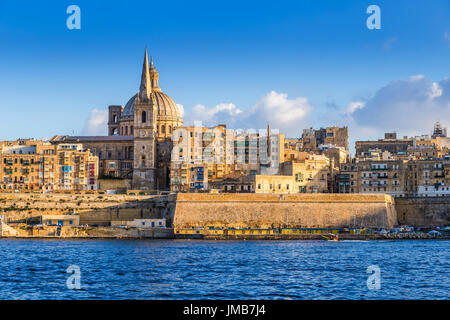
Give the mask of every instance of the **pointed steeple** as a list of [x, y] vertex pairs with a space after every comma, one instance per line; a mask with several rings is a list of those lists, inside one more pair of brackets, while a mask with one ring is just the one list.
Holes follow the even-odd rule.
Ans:
[[147, 50], [148, 49], [145, 49], [145, 53], [143, 65], [139, 95], [141, 101], [149, 101], [151, 96], [152, 89], [151, 80], [149, 69]]

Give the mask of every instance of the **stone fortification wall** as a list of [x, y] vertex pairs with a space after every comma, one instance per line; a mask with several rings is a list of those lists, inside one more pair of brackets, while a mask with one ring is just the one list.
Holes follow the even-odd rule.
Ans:
[[397, 223], [397, 215], [395, 210], [393, 197], [386, 195], [327, 194], [302, 194], [284, 195], [262, 194], [177, 194], [174, 222], [174, 228], [196, 228], [200, 227], [209, 228], [266, 228], [289, 227], [377, 227], [390, 228]]
[[0, 195], [0, 215], [4, 217], [5, 222], [22, 222], [48, 214], [65, 214], [75, 212], [80, 214], [80, 224], [88, 224], [109, 225], [110, 221], [129, 221], [139, 218], [165, 218], [169, 227], [174, 220], [175, 227], [182, 228], [199, 227], [252, 228], [289, 227], [354, 227], [391, 227], [396, 224], [402, 224], [418, 226], [438, 226], [449, 225], [450, 209], [450, 197], [431, 198], [395, 199], [387, 195], [355, 194], [300, 194], [284, 195], [262, 194], [183, 194], [163, 196], [146, 196], [83, 194], [24, 194], [6, 193]]
[[80, 215], [80, 224], [88, 224], [109, 225], [110, 220], [117, 220], [128, 221], [138, 218], [166, 218], [170, 224], [173, 213], [173, 202], [169, 201], [170, 196], [145, 196], [82, 194], [23, 194], [8, 193], [4, 194], [0, 194], [0, 213], [4, 218], [6, 223], [23, 222], [32, 219], [36, 219], [42, 215], [49, 214], [53, 215], [58, 214], [76, 213]]
[[397, 211], [399, 223], [406, 225], [413, 225], [419, 227], [450, 226], [450, 197], [427, 197], [423, 198], [395, 198], [395, 206]]
[[131, 179], [98, 179], [98, 186], [99, 190], [114, 190], [123, 191], [124, 194], [126, 190], [131, 188]]

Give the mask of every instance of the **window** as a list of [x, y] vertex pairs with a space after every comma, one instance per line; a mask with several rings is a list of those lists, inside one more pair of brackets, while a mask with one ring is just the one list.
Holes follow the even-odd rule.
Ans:
[[146, 123], [147, 118], [146, 113], [146, 111], [142, 111], [142, 123]]

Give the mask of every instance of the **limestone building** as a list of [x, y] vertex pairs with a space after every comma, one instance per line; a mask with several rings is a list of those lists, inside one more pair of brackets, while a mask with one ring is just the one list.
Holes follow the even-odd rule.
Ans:
[[356, 153], [356, 157], [364, 157], [372, 150], [378, 149], [382, 152], [387, 151], [394, 155], [399, 154], [406, 154], [409, 147], [412, 147], [414, 143], [413, 138], [404, 137], [398, 139], [396, 133], [385, 133], [384, 139], [380, 139], [376, 141], [356, 141], [355, 144]]
[[385, 160], [365, 160], [361, 161], [357, 160], [351, 163], [341, 165], [339, 177], [339, 193], [386, 193], [398, 197], [415, 197], [446, 196], [450, 195], [450, 158], [444, 158], [440, 159], [433, 159], [423, 160], [419, 159], [409, 160], [397, 160], [393, 159]]
[[100, 177], [114, 177], [132, 179], [132, 188], [152, 190], [157, 189], [167, 189], [169, 185], [169, 174], [172, 145], [171, 137], [175, 129], [183, 126], [183, 120], [179, 107], [167, 94], [163, 93], [159, 85], [159, 74], [153, 64], [153, 60], [148, 61], [147, 49], [145, 50], [139, 92], [132, 96], [124, 106], [118, 105], [111, 105], [108, 109], [108, 136], [56, 136], [50, 141], [54, 144], [69, 143], [81, 143], [100, 158]]
[[303, 130], [302, 137], [303, 144], [302, 149], [307, 152], [313, 152], [317, 151], [320, 145], [331, 145], [344, 148], [347, 152], [349, 149], [349, 134], [348, 127], [339, 127], [336, 126], [332, 127], [321, 128], [317, 130], [312, 128]]
[[0, 148], [0, 190], [4, 192], [40, 192], [63, 191], [88, 191], [97, 190], [98, 166], [98, 157], [94, 156], [90, 151], [83, 148], [82, 144], [60, 144], [56, 146], [46, 142], [34, 140], [23, 140], [19, 139], [19, 141], [3, 142]]
[[278, 173], [281, 164], [284, 160], [284, 135], [277, 132], [271, 132], [270, 127], [266, 131], [258, 132], [239, 132], [229, 129], [224, 125], [219, 125], [211, 128], [191, 126], [180, 128], [174, 133], [174, 140], [176, 144], [173, 150], [170, 175], [171, 191], [184, 191], [189, 189], [189, 177], [191, 168], [201, 165], [209, 184], [216, 185], [220, 181], [230, 179], [238, 179], [244, 176], [261, 174], [272, 175]]

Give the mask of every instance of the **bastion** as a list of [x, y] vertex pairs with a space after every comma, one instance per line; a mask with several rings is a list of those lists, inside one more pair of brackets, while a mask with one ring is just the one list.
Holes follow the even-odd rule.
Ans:
[[261, 229], [282, 227], [286, 228], [311, 227], [354, 227], [391, 228], [398, 223], [394, 200], [391, 196], [382, 194], [293, 194], [289, 195], [261, 194], [207, 194], [193, 193], [189, 194], [177, 193], [174, 220], [174, 229], [201, 228], [261, 228]]
[[88, 194], [26, 193], [4, 193], [0, 195], [0, 213], [6, 223], [16, 223], [39, 222], [41, 215], [75, 214], [80, 215], [80, 225], [94, 225], [105, 226], [109, 226], [112, 221], [131, 221], [135, 219], [150, 218], [166, 218], [169, 226], [172, 222], [171, 217], [173, 217], [174, 206], [173, 195], [133, 195]]
[[382, 194], [294, 194], [288, 195], [241, 193], [226, 194], [186, 193], [163, 195], [132, 195], [84, 194], [0, 193], [0, 213], [5, 223], [38, 223], [42, 215], [68, 214], [73, 213], [80, 215], [80, 224], [108, 226], [114, 221], [128, 221], [145, 218], [165, 218], [168, 227], [183, 228], [230, 228], [325, 227], [354, 227], [389, 228], [398, 224], [412, 225], [418, 227], [446, 226], [450, 223], [450, 197], [418, 198], [395, 198]]

